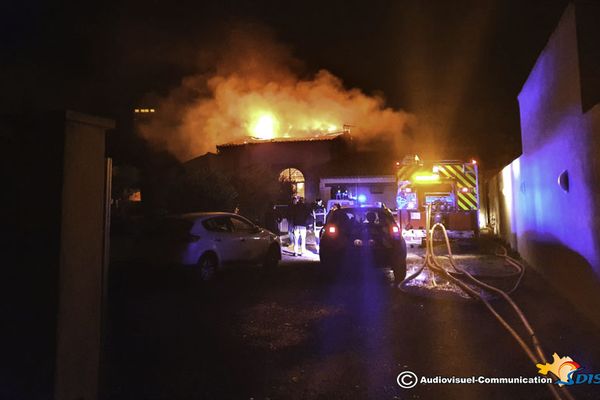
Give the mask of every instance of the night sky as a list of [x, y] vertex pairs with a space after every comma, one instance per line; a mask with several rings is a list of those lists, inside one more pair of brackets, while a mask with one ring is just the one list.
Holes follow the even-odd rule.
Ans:
[[261, 25], [271, 30], [279, 41], [290, 47], [295, 57], [303, 62], [302, 70], [307, 76], [323, 67], [342, 78], [346, 86], [360, 88], [366, 92], [383, 94], [389, 105], [415, 114], [432, 130], [438, 132], [445, 146], [460, 145], [492, 166], [508, 161], [518, 154], [520, 138], [517, 94], [568, 2], [564, 0], [351, 1], [290, 2], [274, 1], [148, 1], [101, 2], [91, 5], [78, 2], [13, 2], [3, 5], [0, 18], [2, 65], [2, 107], [5, 112], [66, 107], [123, 121], [149, 92], [164, 94], [186, 75], [197, 71], [197, 49], [219, 43], [228, 27], [241, 22]]

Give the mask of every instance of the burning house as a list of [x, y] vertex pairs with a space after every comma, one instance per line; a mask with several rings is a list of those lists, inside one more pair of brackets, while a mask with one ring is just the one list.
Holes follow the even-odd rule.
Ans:
[[[165, 96], [146, 100], [161, 112], [137, 114], [136, 132], [154, 147], [165, 151], [179, 160], [191, 180], [196, 179], [196, 189], [184, 182], [178, 194], [180, 198], [199, 197], [179, 209], [194, 209], [212, 184], [207, 177], [212, 176], [224, 186], [232, 185], [239, 196], [233, 200], [229, 193], [222, 193], [224, 199], [205, 204], [197, 208], [210, 208], [216, 204], [224, 209], [235, 209], [237, 200], [252, 198], [254, 204], [261, 187], [271, 186], [268, 182], [289, 183], [293, 193], [312, 201], [322, 195], [319, 187], [321, 178], [389, 174], [393, 173], [391, 161], [396, 157], [389, 148], [404, 148], [410, 138], [404, 134], [415, 116], [387, 106], [384, 98], [377, 94], [368, 94], [357, 88], [346, 88], [341, 79], [325, 69], [302, 75], [295, 67], [295, 59], [287, 48], [267, 37], [232, 32], [214, 58], [206, 61], [210, 67], [187, 76]], [[379, 155], [365, 154], [364, 147], [383, 140], [388, 141]], [[270, 193], [261, 200], [278, 201], [285, 197]], [[254, 185], [252, 194], [247, 189]], [[166, 188], [170, 195], [175, 191]], [[248, 209], [257, 207], [246, 205]]]
[[[291, 186], [293, 194], [304, 198], [310, 202], [318, 198], [328, 199], [341, 195], [355, 199], [359, 194], [357, 190], [357, 177], [362, 177], [361, 187], [365, 193], [375, 193], [379, 202], [382, 193], [393, 193], [385, 204], [392, 204], [395, 192], [382, 188], [382, 183], [391, 187], [395, 185], [394, 179], [390, 175], [393, 171], [392, 164], [393, 152], [382, 152], [366, 151], [358, 146], [347, 130], [343, 132], [300, 138], [283, 138], [263, 140], [249, 138], [245, 140], [218, 145], [216, 154], [212, 153], [193, 159], [185, 163], [185, 170], [194, 172], [204, 169], [217, 169], [228, 175], [232, 175], [256, 166], [260, 166], [267, 170], [273, 182], [288, 182]], [[379, 177], [383, 179], [368, 179]]]
[[352, 139], [348, 132], [301, 138], [282, 138], [267, 140], [250, 139], [218, 145], [216, 154], [210, 154], [190, 160], [185, 165], [187, 171], [210, 167], [231, 174], [258, 165], [265, 167], [270, 173], [273, 181], [290, 182], [294, 194], [305, 198], [310, 201], [320, 196], [319, 185], [321, 178], [334, 172], [336, 167], [355, 152]]

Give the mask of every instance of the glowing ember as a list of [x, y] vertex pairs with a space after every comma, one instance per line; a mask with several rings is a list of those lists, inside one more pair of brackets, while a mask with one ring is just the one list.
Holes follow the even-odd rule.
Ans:
[[251, 135], [259, 139], [272, 139], [277, 136], [278, 121], [272, 114], [268, 113], [264, 113], [259, 115], [257, 119], [251, 124], [250, 129]]
[[[296, 124], [284, 124], [280, 118], [276, 117], [274, 113], [265, 111], [250, 112], [249, 122], [244, 123], [248, 131], [248, 135], [256, 139], [265, 140], [275, 139], [281, 137], [288, 138], [294, 136], [306, 136], [319, 135], [324, 133], [331, 134], [339, 131], [338, 126], [334, 124], [313, 120], [306, 116], [290, 115], [290, 111], [287, 111], [287, 118], [292, 120]], [[286, 110], [281, 110], [285, 118]]]

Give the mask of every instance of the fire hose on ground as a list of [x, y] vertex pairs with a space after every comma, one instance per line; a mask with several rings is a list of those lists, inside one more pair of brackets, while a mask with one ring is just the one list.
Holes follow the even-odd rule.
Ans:
[[[417, 277], [426, 269], [430, 270], [433, 286], [437, 285], [435, 278], [437, 274], [458, 287], [473, 299], [482, 302], [486, 308], [514, 338], [530, 360], [535, 364], [545, 364], [546, 360], [537, 336], [520, 307], [513, 301], [509, 294], [516, 290], [522, 280], [525, 270], [523, 266], [515, 259], [509, 256], [505, 248], [495, 254], [503, 259], [514, 268], [517, 279], [513, 287], [507, 291], [502, 290], [494, 286], [481, 281], [456, 263], [454, 259], [446, 229], [443, 224], [437, 223], [431, 226], [431, 207], [427, 205], [426, 214], [426, 230], [427, 234], [425, 260], [421, 266], [413, 273], [404, 279], [397, 287], [405, 288], [406, 284]], [[521, 322], [531, 341], [531, 345], [502, 317], [489, 301], [482, 294], [485, 290], [497, 295], [509, 304]], [[444, 236], [450, 264], [452, 271], [448, 271], [439, 262], [433, 250], [433, 239], [436, 229], [441, 230]], [[556, 400], [566, 399], [573, 400], [572, 396], [564, 387], [559, 390], [557, 386], [551, 383], [547, 386]], [[482, 292], [475, 290], [473, 286], [478, 287]]]

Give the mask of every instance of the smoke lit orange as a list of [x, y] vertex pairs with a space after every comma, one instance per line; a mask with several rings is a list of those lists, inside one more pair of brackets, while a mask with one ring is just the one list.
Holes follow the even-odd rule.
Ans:
[[218, 144], [243, 140], [247, 138], [262, 139], [305, 137], [340, 132], [344, 124], [354, 125], [352, 134], [360, 139], [383, 135], [401, 135], [410, 115], [404, 112], [385, 107], [383, 99], [376, 96], [369, 96], [357, 89], [345, 89], [340, 79], [323, 69], [311, 77], [300, 79], [289, 66], [295, 63], [286, 48], [263, 37], [250, 39], [247, 32], [233, 32], [222, 53], [215, 57], [217, 61], [213, 73], [187, 77], [167, 96], [158, 100], [159, 112], [140, 125], [139, 130], [145, 138], [156, 145], [164, 147], [179, 158], [185, 160], [214, 150]]

